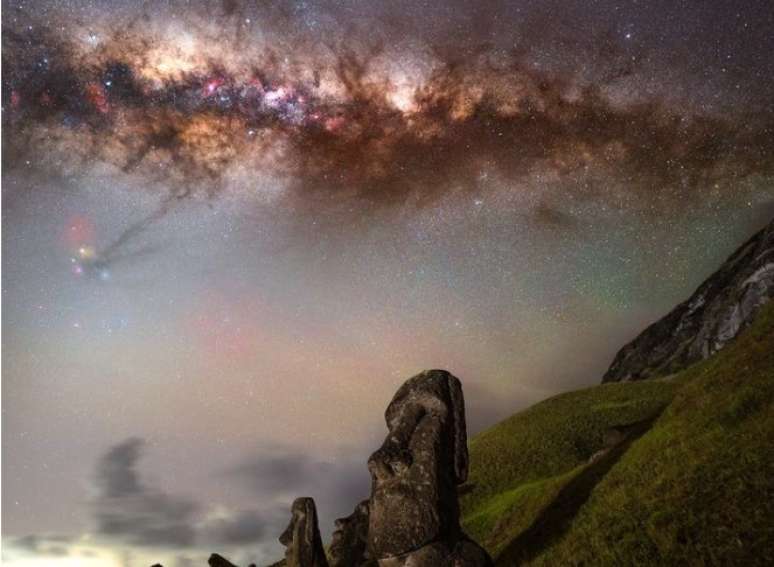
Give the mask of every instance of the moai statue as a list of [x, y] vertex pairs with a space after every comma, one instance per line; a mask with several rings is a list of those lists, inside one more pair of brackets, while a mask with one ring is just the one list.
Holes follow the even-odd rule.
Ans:
[[335, 523], [336, 529], [333, 534], [329, 550], [331, 567], [361, 567], [370, 565], [367, 550], [369, 511], [369, 501], [365, 500], [357, 505], [351, 515], [344, 518], [337, 519]]
[[491, 565], [491, 557], [461, 531], [457, 486], [467, 481], [468, 458], [464, 400], [460, 381], [448, 372], [441, 370], [429, 370], [411, 378], [400, 387], [386, 410], [385, 416], [389, 432], [382, 446], [370, 458], [368, 464], [373, 480], [369, 514], [368, 551], [380, 567], [475, 567]]
[[292, 517], [290, 523], [278, 540], [286, 547], [285, 559], [287, 567], [328, 567], [328, 563], [325, 555], [319, 530], [315, 504], [313, 498], [303, 497], [295, 500], [292, 505]]

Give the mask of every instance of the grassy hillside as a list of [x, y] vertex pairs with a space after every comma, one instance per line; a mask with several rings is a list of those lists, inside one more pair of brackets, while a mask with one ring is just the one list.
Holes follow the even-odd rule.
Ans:
[[[774, 303], [761, 312], [754, 326], [718, 355], [668, 379], [603, 385], [554, 397], [512, 417], [471, 440], [471, 476], [462, 499], [464, 529], [491, 552], [499, 565], [651, 565], [774, 564], [774, 406]], [[626, 434], [625, 440], [614, 446], [614, 427]]]

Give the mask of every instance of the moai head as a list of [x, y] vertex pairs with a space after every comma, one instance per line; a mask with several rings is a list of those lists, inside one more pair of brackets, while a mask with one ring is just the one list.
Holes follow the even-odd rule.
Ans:
[[388, 407], [385, 415], [389, 433], [381, 448], [372, 455], [368, 463], [372, 478], [372, 493], [370, 507], [368, 542], [371, 555], [374, 559], [396, 556], [416, 549], [439, 538], [454, 537], [459, 530], [459, 510], [456, 487], [467, 479], [468, 467], [468, 456], [463, 394], [459, 380], [448, 372], [440, 370], [430, 370], [411, 378], [401, 386]]
[[358, 567], [367, 561], [367, 546], [369, 514], [369, 501], [365, 500], [357, 505], [351, 515], [334, 521], [336, 528], [333, 534], [329, 550], [331, 567]]
[[278, 540], [286, 547], [286, 567], [328, 567], [319, 530], [315, 504], [313, 498], [304, 497], [295, 499], [292, 505], [292, 517], [290, 523]]

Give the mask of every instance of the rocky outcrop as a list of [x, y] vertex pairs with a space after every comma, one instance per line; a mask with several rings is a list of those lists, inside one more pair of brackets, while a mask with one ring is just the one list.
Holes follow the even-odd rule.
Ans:
[[288, 567], [328, 567], [328, 563], [325, 555], [319, 530], [316, 507], [313, 498], [304, 497], [295, 499], [292, 505], [292, 515], [290, 523], [278, 540], [286, 547], [285, 562]]
[[382, 446], [370, 457], [368, 465], [373, 480], [369, 514], [368, 551], [381, 567], [403, 566], [422, 567], [470, 567], [491, 564], [491, 560], [483, 549], [466, 537], [460, 529], [457, 487], [468, 478], [468, 457], [464, 401], [460, 381], [446, 371], [432, 370], [417, 375], [403, 384], [388, 406], [385, 416], [389, 432]]
[[665, 317], [653, 324], [620, 351], [603, 378], [603, 382], [635, 380], [666, 375], [680, 370], [695, 362], [705, 359], [724, 347], [751, 323], [758, 310], [774, 297], [774, 220], [744, 244], [711, 276], [704, 282], [688, 300], [679, 305]]
[[335, 529], [329, 549], [330, 567], [362, 567], [371, 563], [368, 555], [367, 548], [369, 516], [369, 500], [359, 503], [351, 515], [346, 517], [335, 520]]

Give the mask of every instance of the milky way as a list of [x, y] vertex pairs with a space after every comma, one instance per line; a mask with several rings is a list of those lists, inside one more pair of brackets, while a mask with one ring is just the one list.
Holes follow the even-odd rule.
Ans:
[[625, 46], [628, 37], [600, 37], [593, 80], [583, 76], [581, 67], [555, 70], [535, 64], [542, 45], [528, 44], [529, 36], [500, 47], [482, 38], [456, 48], [423, 38], [403, 38], [399, 52], [384, 38], [354, 27], [329, 38], [292, 31], [275, 42], [273, 31], [287, 16], [280, 11], [228, 3], [219, 9], [191, 9], [171, 24], [168, 13], [161, 26], [147, 12], [137, 18], [108, 18], [92, 25], [76, 24], [54, 13], [39, 23], [32, 12], [14, 11], [15, 27], [3, 34], [6, 163], [21, 164], [28, 153], [45, 153], [48, 166], [60, 168], [101, 160], [150, 179], [162, 180], [180, 195], [199, 191], [211, 194], [236, 181], [266, 177], [284, 182], [297, 195], [313, 199], [357, 195], [376, 202], [393, 202], [414, 194], [420, 202], [431, 202], [439, 191], [475, 190], [483, 170], [513, 182], [539, 175], [569, 181], [572, 190], [592, 195], [609, 192], [612, 185], [655, 201], [659, 196], [670, 206], [684, 202], [688, 193], [770, 172], [774, 166], [774, 121], [771, 108], [752, 106], [711, 110], [656, 93], [631, 92], [631, 79], [636, 86], [644, 55]]

